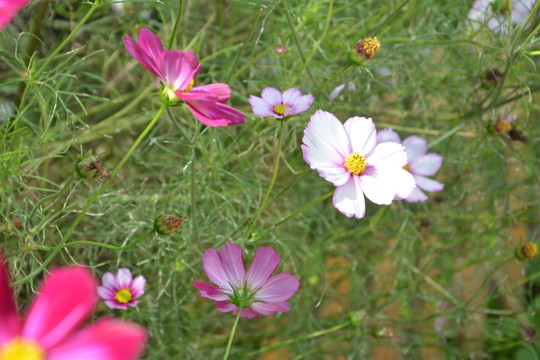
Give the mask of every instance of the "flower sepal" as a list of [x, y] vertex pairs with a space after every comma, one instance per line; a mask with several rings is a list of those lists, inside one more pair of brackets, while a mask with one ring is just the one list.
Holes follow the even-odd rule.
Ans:
[[237, 289], [230, 285], [233, 291], [233, 295], [229, 295], [231, 302], [239, 308], [247, 308], [254, 302], [253, 298], [257, 292], [248, 290], [247, 282], [245, 282], [242, 289]]

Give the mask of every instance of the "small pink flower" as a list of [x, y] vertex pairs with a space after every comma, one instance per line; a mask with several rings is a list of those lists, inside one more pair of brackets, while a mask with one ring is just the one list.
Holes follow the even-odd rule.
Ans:
[[28, 0], [0, 0], [0, 29], [6, 24], [12, 21], [15, 15], [20, 9], [28, 4]]
[[308, 110], [314, 100], [312, 94], [308, 94], [303, 96], [299, 90], [295, 88], [291, 88], [287, 90], [282, 94], [279, 90], [271, 87], [267, 87], [262, 92], [261, 97], [251, 95], [249, 99], [254, 114], [265, 117], [272, 117], [279, 119], [292, 116]]
[[144, 294], [146, 280], [141, 274], [133, 279], [132, 275], [129, 269], [125, 268], [120, 268], [115, 276], [109, 272], [105, 273], [102, 278], [102, 282], [103, 286], [99, 286], [97, 289], [99, 295], [104, 301], [107, 306], [112, 309], [118, 309], [127, 310], [128, 306], [135, 307], [139, 302], [137, 299]]
[[89, 270], [81, 267], [68, 267], [53, 269], [45, 278], [24, 319], [19, 318], [9, 285], [9, 276], [3, 265], [3, 260], [0, 255], [0, 359], [66, 360], [70, 359], [101, 360], [130, 360], [138, 358], [143, 349], [146, 336], [145, 330], [137, 325], [106, 318], [100, 319], [90, 326], [81, 329], [81, 324], [91, 313], [97, 302], [96, 283]]
[[535, 4], [536, 0], [515, 0], [511, 1], [505, 0], [476, 0], [472, 5], [468, 13], [468, 17], [473, 23], [473, 27], [477, 28], [479, 23], [487, 23], [488, 28], [496, 32], [506, 34], [508, 30], [508, 18], [511, 14], [510, 22], [512, 26], [523, 26], [526, 22]]
[[395, 199], [404, 199], [409, 202], [425, 202], [428, 198], [421, 190], [432, 192], [441, 191], [444, 187], [443, 183], [427, 178], [427, 176], [432, 176], [441, 168], [443, 159], [440, 155], [433, 153], [426, 154], [427, 150], [427, 142], [423, 139], [417, 136], [408, 136], [402, 143], [398, 134], [391, 129], [384, 129], [379, 132], [377, 136], [377, 143], [379, 144], [392, 142], [402, 144], [408, 156], [408, 163], [405, 167], [405, 170], [409, 171], [413, 176], [416, 186], [412, 193], [407, 197], [398, 197]]
[[342, 213], [348, 217], [362, 218], [365, 214], [365, 202], [364, 195], [373, 202], [377, 204], [390, 204], [396, 195], [403, 197], [408, 197], [414, 189], [415, 185], [412, 175], [403, 169], [407, 162], [407, 155], [403, 147], [397, 143], [376, 144], [377, 136], [376, 130], [372, 120], [362, 117], [355, 117], [348, 119], [344, 125], [332, 114], [318, 109], [304, 131], [303, 143], [302, 147], [304, 160], [326, 180], [333, 183], [337, 188], [333, 196], [333, 204]]
[[199, 60], [193, 50], [186, 51], [164, 50], [161, 40], [148, 29], [144, 28], [139, 33], [138, 44], [128, 36], [124, 36], [124, 42], [127, 52], [138, 61], [149, 71], [158, 77], [164, 85], [163, 93], [172, 101], [179, 98], [185, 101], [188, 107], [196, 118], [207, 126], [219, 126], [236, 125], [245, 122], [245, 115], [233, 108], [224, 104], [229, 100], [231, 93], [228, 84], [217, 83], [204, 86], [194, 87], [195, 79], [201, 67]]
[[288, 273], [272, 274], [280, 263], [280, 256], [270, 247], [260, 247], [256, 252], [252, 263], [246, 274], [241, 247], [230, 242], [226, 242], [226, 246], [218, 252], [214, 249], [207, 250], [202, 258], [204, 271], [208, 277], [217, 287], [197, 281], [192, 284], [199, 290], [202, 297], [214, 300], [218, 311], [238, 313], [238, 305], [242, 304], [241, 317], [246, 317], [250, 319], [256, 316], [267, 315], [273, 315], [277, 312], [286, 312], [290, 309], [287, 300], [291, 298], [297, 290], [299, 286], [298, 278]]

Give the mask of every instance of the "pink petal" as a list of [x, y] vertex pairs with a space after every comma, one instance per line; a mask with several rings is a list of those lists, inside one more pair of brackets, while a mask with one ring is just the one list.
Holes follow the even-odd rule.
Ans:
[[97, 288], [97, 292], [100, 297], [104, 300], [111, 300], [115, 299], [116, 293], [112, 290], [104, 286], [98, 286]]
[[146, 336], [146, 331], [140, 326], [127, 322], [121, 322], [109, 319], [101, 319], [91, 326], [80, 331], [61, 345], [51, 349], [48, 352], [47, 360], [135, 360], [143, 353]]
[[[231, 299], [225, 294], [224, 294], [222, 289], [213, 286], [208, 284], [197, 281], [193, 281], [193, 286], [199, 290], [201, 297], [211, 299], [217, 301], [223, 301], [227, 302]], [[232, 290], [231, 293], [232, 295]]]
[[310, 94], [303, 96], [296, 100], [296, 102], [292, 105], [291, 109], [285, 109], [285, 115], [287, 115], [287, 110], [293, 110], [293, 114], [298, 114], [307, 111], [310, 107], [314, 100], [313, 96]]
[[195, 77], [197, 69], [192, 67], [192, 65], [185, 59], [183, 51], [165, 50], [157, 60], [157, 67], [162, 75], [162, 79], [166, 85], [172, 85], [175, 91], [182, 91], [188, 89], [191, 82]]
[[263, 100], [264, 100], [272, 106], [277, 106], [282, 104], [283, 100], [281, 92], [280, 92], [276, 89], [271, 87], [267, 87], [262, 91], [261, 96]]
[[331, 100], [335, 100], [343, 90], [345, 88], [345, 84], [342, 84], [333, 89], [329, 95], [329, 99]]
[[376, 129], [371, 118], [358, 117], [349, 118], [345, 123], [344, 126], [350, 140], [352, 151], [361, 155], [366, 156], [374, 149], [377, 143]]
[[423, 202], [427, 200], [428, 198], [420, 189], [419, 187], [416, 187], [411, 194], [406, 199], [407, 202]]
[[444, 186], [445, 185], [435, 180], [430, 179], [423, 176], [416, 175], [415, 174], [414, 179], [416, 182], [417, 187], [429, 192], [435, 192], [443, 190]]
[[337, 188], [333, 196], [333, 204], [335, 208], [348, 217], [363, 218], [365, 214], [365, 201], [361, 185], [359, 176], [350, 176], [349, 180], [344, 185]]
[[228, 241], [227, 240], [225, 248], [221, 248], [219, 255], [222, 261], [224, 271], [232, 286], [237, 289], [243, 287], [245, 280], [246, 275], [244, 265], [242, 252], [241, 247]]
[[7, 1], [0, 1], [0, 29], [6, 24], [12, 21], [15, 15], [19, 9], [27, 5], [28, 0], [9, 0]]
[[10, 279], [9, 273], [7, 268], [7, 264], [4, 264], [4, 260], [0, 252], [0, 349], [2, 344], [10, 340], [19, 334], [21, 325], [17, 314], [15, 304], [12, 297], [12, 292], [9, 285]]
[[115, 276], [112, 273], [108, 272], [104, 274], [102, 278], [102, 282], [103, 286], [108, 288], [115, 292], [119, 289], [118, 285], [117, 285]]
[[403, 168], [407, 163], [407, 155], [402, 145], [398, 143], [392, 142], [385, 142], [377, 145], [373, 151], [367, 158], [368, 166], [373, 166], [377, 168], [385, 167], [393, 169]]
[[386, 129], [385, 129], [378, 131], [377, 136], [377, 142], [378, 144], [386, 142], [393, 142], [400, 143], [401, 145], [401, 140], [398, 134], [390, 128]]
[[193, 91], [189, 93], [183, 93], [177, 92], [176, 95], [180, 98], [184, 100], [195, 117], [205, 125], [214, 127], [217, 126], [221, 126], [236, 125], [245, 122], [245, 115], [239, 111], [227, 105], [220, 103], [215, 95], [207, 93]]
[[226, 103], [229, 99], [231, 95], [231, 91], [228, 85], [223, 83], [216, 83], [212, 84], [195, 87], [191, 91], [198, 92], [205, 92], [210, 93], [216, 96], [219, 102]]
[[280, 116], [274, 113], [274, 111], [272, 105], [266, 102], [266, 101], [259, 97], [252, 95], [251, 95], [249, 99], [249, 102], [252, 107], [252, 110], [254, 114], [259, 116], [266, 117], [273, 116], [271, 117], [279, 118], [283, 118], [283, 116]]
[[264, 302], [274, 302], [285, 301], [292, 297], [298, 289], [299, 285], [299, 281], [297, 276], [290, 275], [289, 273], [281, 273], [274, 276], [270, 277], [260, 290], [256, 293], [255, 298], [256, 300], [260, 300]]
[[318, 171], [319, 175], [336, 186], [341, 186], [349, 180], [350, 174], [344, 166], [345, 158], [334, 152], [327, 152], [324, 148], [308, 147], [306, 145], [302, 145], [303, 156], [305, 161], [310, 165], [310, 168]]
[[120, 268], [122, 269], [119, 269], [116, 275], [116, 282], [117, 286], [121, 289], [129, 289], [132, 281], [132, 275], [129, 269], [125, 268]]
[[[256, 317], [260, 317], [260, 315], [259, 313], [248, 308], [243, 308], [241, 312], [241, 313], [240, 317], [246, 317], [249, 319]], [[235, 305], [235, 309], [233, 309], [233, 313], [235, 316], [238, 312], [238, 309]]]
[[140, 47], [155, 63], [159, 57], [164, 50], [162, 43], [160, 38], [147, 28], [142, 28], [139, 33], [138, 39]]
[[409, 168], [411, 172], [416, 175], [431, 176], [433, 175], [441, 168], [443, 159], [439, 154], [431, 153], [417, 158], [413, 162], [409, 162]]
[[282, 99], [283, 104], [292, 107], [294, 106], [296, 101], [302, 97], [301, 91], [296, 88], [291, 88], [286, 90], [283, 94]]
[[136, 42], [126, 35], [123, 39], [124, 39], [125, 48], [130, 55], [140, 62], [142, 66], [155, 75], [161, 78], [162, 77], [157, 67], [156, 63], [156, 59], [152, 58], [143, 51]]
[[129, 305], [131, 307], [135, 308], [139, 303], [139, 301], [137, 300], [132, 300], [126, 304]]
[[419, 157], [423, 155], [427, 152], [427, 142], [423, 139], [417, 136], [413, 135], [408, 137], [404, 140], [402, 144], [404, 147], [407, 154], [409, 163], [413, 162]]
[[127, 310], [128, 308], [127, 304], [120, 303], [119, 301], [115, 300], [105, 300], [104, 302], [110, 309], [114, 309]]
[[229, 280], [225, 273], [221, 259], [215, 249], [208, 249], [204, 254], [202, 258], [203, 264], [203, 269], [210, 280], [221, 288], [224, 289], [232, 290], [229, 284]]
[[238, 307], [230, 302], [230, 299], [226, 301], [214, 301], [218, 311], [224, 313], [235, 311], [236, 314], [237, 312]]
[[269, 316], [273, 315], [278, 312], [289, 312], [290, 308], [287, 302], [283, 300], [283, 302], [261, 303], [253, 303], [250, 307], [255, 311], [263, 315]]
[[280, 258], [276, 251], [275, 251], [270, 247], [260, 247], [256, 252], [253, 260], [248, 270], [246, 277], [247, 283], [251, 290], [257, 290], [263, 286], [280, 263]]
[[134, 299], [138, 298], [144, 294], [145, 290], [146, 279], [142, 275], [138, 275], [132, 282], [130, 286], [130, 291]]
[[89, 270], [81, 267], [67, 267], [52, 270], [43, 281], [38, 292], [32, 303], [23, 326], [22, 337], [36, 339], [46, 349], [53, 347], [63, 341], [83, 320], [87, 318], [97, 302], [97, 284]]

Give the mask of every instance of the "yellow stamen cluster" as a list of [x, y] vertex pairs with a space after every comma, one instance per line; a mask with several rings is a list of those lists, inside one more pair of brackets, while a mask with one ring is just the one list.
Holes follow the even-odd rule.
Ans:
[[381, 44], [376, 37], [372, 37], [374, 38], [365, 38], [359, 43], [359, 47], [357, 50], [361, 52], [366, 59], [370, 59], [374, 56], [381, 46]]
[[116, 293], [115, 298], [119, 303], [125, 304], [129, 303], [132, 299], [132, 295], [130, 290], [128, 289], [121, 289]]
[[0, 360], [45, 360], [45, 352], [39, 345], [36, 341], [29, 339], [16, 338], [3, 345], [0, 349]]
[[527, 243], [521, 247], [520, 252], [524, 259], [531, 260], [535, 258], [538, 252], [537, 244], [533, 243]]
[[410, 173], [410, 169], [409, 164], [408, 164], [404, 166], [403, 169]]
[[353, 153], [348, 156], [345, 159], [344, 165], [350, 173], [357, 175], [359, 175], [363, 173], [364, 172], [367, 165], [365, 157], [357, 153]]
[[290, 106], [282, 104], [273, 107], [274, 112], [278, 114], [279, 115], [283, 116], [285, 112], [285, 109], [289, 109], [290, 107]]
[[511, 129], [512, 128], [510, 123], [507, 120], [503, 119], [499, 119], [495, 124], [495, 129], [498, 134], [503, 135], [507, 134]]
[[194, 79], [191, 79], [191, 80], [187, 88], [186, 89], [181, 91], [181, 92], [186, 93], [190, 92], [192, 89], [194, 85]]

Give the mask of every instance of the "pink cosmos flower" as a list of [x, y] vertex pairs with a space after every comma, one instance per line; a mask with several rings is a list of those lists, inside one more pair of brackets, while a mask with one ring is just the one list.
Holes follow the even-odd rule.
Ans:
[[395, 199], [404, 199], [409, 202], [425, 202], [428, 198], [421, 190], [432, 192], [440, 191], [445, 187], [442, 183], [428, 178], [425, 176], [432, 176], [441, 168], [443, 159], [440, 155], [433, 153], [426, 154], [427, 150], [427, 142], [423, 139], [417, 136], [408, 136], [402, 143], [398, 134], [391, 129], [385, 129], [378, 132], [377, 139], [378, 144], [393, 142], [403, 145], [408, 157], [408, 163], [405, 167], [405, 170], [409, 171], [413, 176], [416, 186], [412, 193], [407, 197], [398, 197]]
[[141, 274], [134, 279], [129, 269], [125, 268], [120, 268], [115, 276], [109, 272], [105, 273], [102, 278], [103, 286], [99, 286], [97, 289], [98, 294], [104, 301], [107, 306], [112, 309], [118, 309], [127, 310], [128, 306], [135, 307], [139, 302], [137, 299], [144, 294], [146, 280]]
[[101, 319], [82, 330], [80, 325], [91, 313], [97, 302], [96, 283], [89, 270], [79, 267], [68, 267], [53, 269], [45, 278], [24, 319], [19, 318], [9, 285], [9, 276], [6, 269], [2, 266], [3, 260], [0, 255], [0, 360], [71, 360], [75, 359], [94, 360], [130, 360], [138, 358], [143, 349], [146, 336], [144, 329], [136, 325], [107, 318]]
[[265, 117], [272, 117], [279, 119], [292, 116], [308, 110], [314, 100], [312, 94], [309, 94], [302, 96], [301, 92], [296, 88], [291, 88], [287, 90], [282, 94], [279, 90], [271, 87], [267, 87], [261, 93], [262, 98], [252, 95], [250, 96], [249, 101], [252, 107], [254, 114]]
[[0, 29], [6, 24], [12, 21], [15, 15], [20, 9], [28, 4], [28, 0], [0, 0]]
[[[524, 25], [532, 10], [537, 0], [514, 0], [510, 1], [506, 0], [476, 0], [469, 11], [468, 16], [469, 19], [476, 23], [474, 26], [478, 28], [478, 22], [482, 23], [486, 22], [489, 29], [503, 34], [507, 33], [508, 27], [508, 17], [511, 13], [511, 17], [510, 21], [512, 26], [520, 26]], [[512, 6], [511, 12], [510, 11], [510, 6]]]
[[204, 271], [208, 277], [217, 287], [197, 281], [192, 284], [199, 290], [202, 297], [214, 300], [218, 310], [223, 313], [232, 311], [236, 316], [240, 304], [242, 304], [241, 316], [249, 319], [263, 315], [273, 315], [277, 312], [288, 312], [290, 308], [287, 301], [297, 290], [299, 286], [298, 278], [288, 273], [272, 274], [280, 263], [280, 256], [270, 247], [260, 247], [256, 252], [252, 263], [246, 274], [241, 247], [227, 241], [225, 248], [221, 249], [219, 253], [214, 249], [207, 250], [202, 258]]
[[326, 180], [333, 183], [337, 188], [333, 196], [333, 204], [342, 213], [348, 217], [362, 218], [365, 214], [365, 202], [364, 195], [373, 202], [377, 204], [390, 204], [396, 195], [405, 198], [409, 196], [415, 187], [414, 179], [410, 173], [403, 169], [407, 162], [407, 155], [404, 149], [400, 144], [394, 143], [376, 144], [377, 136], [375, 126], [370, 118], [358, 117], [349, 118], [344, 125], [332, 114], [318, 109], [304, 131], [303, 143], [302, 147], [304, 160]]
[[186, 51], [164, 50], [161, 40], [148, 29], [142, 28], [138, 37], [138, 44], [128, 36], [124, 36], [124, 42], [127, 52], [144, 66], [148, 70], [159, 78], [164, 86], [164, 92], [170, 101], [179, 98], [185, 101], [188, 107], [196, 118], [207, 126], [219, 126], [236, 125], [245, 122], [245, 115], [233, 108], [224, 104], [229, 100], [231, 93], [228, 84], [217, 83], [204, 86], [194, 87], [195, 79], [201, 67], [199, 60], [193, 50]]

